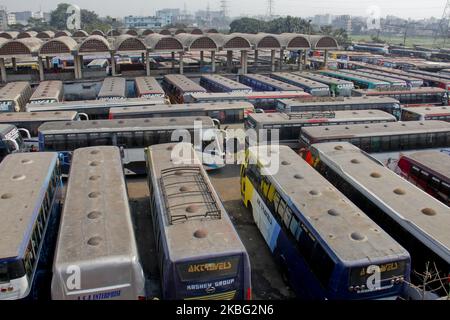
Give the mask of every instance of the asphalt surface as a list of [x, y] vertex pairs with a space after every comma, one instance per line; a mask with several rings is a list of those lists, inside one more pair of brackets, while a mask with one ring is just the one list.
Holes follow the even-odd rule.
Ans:
[[[213, 172], [209, 172], [210, 179], [219, 195], [239, 235], [249, 254], [252, 271], [252, 287], [254, 300], [267, 300], [290, 299], [295, 298], [294, 293], [284, 281], [280, 271], [254, 222], [251, 214], [244, 206], [241, 200], [239, 180], [239, 165], [228, 165], [223, 168]], [[127, 182], [130, 201], [140, 257], [147, 280], [147, 296], [160, 297], [159, 276], [150, 212], [148, 197], [149, 193], [145, 177], [128, 177]]]

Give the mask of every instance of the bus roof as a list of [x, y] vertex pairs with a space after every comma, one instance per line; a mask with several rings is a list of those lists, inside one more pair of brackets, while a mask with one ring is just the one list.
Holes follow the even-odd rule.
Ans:
[[32, 229], [39, 212], [42, 202], [45, 196], [53, 169], [57, 162], [57, 153], [45, 152], [38, 153], [17, 153], [11, 154], [4, 158], [0, 165], [0, 192], [1, 196], [0, 203], [0, 214], [2, 222], [0, 225], [0, 232], [2, 239], [0, 242], [0, 258], [13, 258], [23, 255], [30, 238]]
[[414, 121], [400, 122], [380, 123], [364, 124], [342, 125], [328, 126], [306, 127], [302, 128], [302, 134], [321, 140], [338, 139], [357, 137], [386, 136], [408, 134], [416, 134], [432, 132], [450, 132], [450, 123], [442, 121], [432, 120], [428, 120], [426, 121]]
[[213, 98], [218, 100], [223, 99], [240, 99], [244, 100], [261, 99], [277, 99], [300, 98], [311, 97], [311, 95], [303, 91], [265, 91], [261, 92], [251, 92], [247, 93], [243, 92], [226, 92], [214, 93], [210, 92], [206, 93], [193, 93], [189, 95], [195, 100], [205, 100]]
[[377, 103], [384, 104], [400, 104], [398, 100], [390, 97], [377, 96], [371, 97], [366, 97], [342, 97], [336, 98], [314, 99], [310, 100], [306, 99], [305, 100], [291, 99], [280, 100], [279, 102], [284, 105], [291, 106], [310, 106], [329, 106], [346, 105], [373, 104]]
[[172, 112], [179, 111], [194, 112], [200, 110], [210, 111], [223, 110], [245, 110], [254, 109], [253, 103], [245, 102], [231, 102], [204, 103], [182, 104], [165, 104], [149, 106], [124, 107], [122, 108], [113, 108], [110, 110], [110, 114], [116, 114], [151, 113]]
[[325, 122], [348, 121], [379, 120], [396, 121], [396, 118], [392, 115], [386, 112], [379, 110], [358, 110], [354, 111], [348, 110], [343, 111], [335, 111], [326, 113], [322, 112], [296, 112], [287, 114], [285, 113], [252, 113], [248, 115], [248, 117], [259, 123], [266, 124], [281, 124], [290, 123], [294, 124], [309, 123]]
[[433, 106], [427, 107], [423, 106], [425, 107], [405, 107], [401, 109], [412, 113], [421, 114], [427, 116], [432, 116], [430, 115], [436, 116], [440, 116], [440, 115], [444, 116], [449, 116], [450, 114], [450, 106]]
[[278, 156], [279, 168], [275, 174], [271, 174], [268, 179], [274, 181], [276, 186], [284, 194], [284, 198], [291, 202], [312, 226], [324, 241], [335, 253], [340, 259], [347, 261], [361, 260], [365, 261], [380, 257], [393, 256], [404, 257], [408, 255], [405, 250], [338, 190], [297, 154], [287, 146], [270, 146], [271, 153], [269, 157], [267, 146], [249, 147], [249, 154], [258, 156], [258, 161], [262, 166], [266, 163], [270, 163], [274, 156]]
[[417, 164], [426, 168], [440, 175], [442, 179], [446, 181], [450, 181], [450, 157], [447, 153], [435, 151], [420, 151], [415, 153], [404, 155], [402, 157], [406, 158]]
[[319, 74], [308, 72], [294, 72], [292, 73], [302, 77], [311, 79], [320, 82], [327, 84], [339, 85], [343, 85], [344, 84], [350, 86], [354, 86], [353, 82], [345, 80], [335, 78]]
[[53, 81], [45, 81], [41, 82], [35, 90], [33, 94], [30, 99], [31, 100], [29, 101], [55, 99], [53, 100], [59, 101], [60, 99], [61, 93], [63, 89], [63, 82], [61, 81], [51, 80]]
[[281, 81], [288, 81], [298, 83], [299, 86], [303, 86], [307, 87], [311, 89], [329, 89], [328, 85], [325, 84], [317, 81], [302, 77], [298, 74], [283, 72], [278, 72], [270, 74], [272, 77]]
[[144, 77], [137, 77], [135, 78], [136, 90], [139, 96], [140, 95], [148, 95], [152, 94], [165, 95], [165, 93], [161, 86], [158, 82], [154, 77], [146, 76]]
[[76, 149], [73, 154], [66, 196], [60, 226], [57, 248], [55, 258], [55, 264], [62, 268], [66, 265], [81, 263], [92, 263], [96, 260], [111, 256], [131, 259], [137, 257], [137, 252], [126, 187], [119, 148], [108, 146], [91, 147]]
[[388, 76], [375, 74], [375, 73], [359, 71], [360, 70], [340, 70], [340, 72], [347, 74], [349, 74], [359, 76], [363, 76], [368, 78], [382, 81], [390, 83], [394, 85], [399, 85], [406, 86], [406, 82], [403, 80], [397, 78], [393, 78]]
[[322, 71], [320, 72], [326, 75], [333, 76], [335, 76], [333, 75], [340, 76], [346, 78], [350, 80], [354, 79], [361, 80], [364, 82], [371, 83], [377, 85], [383, 85], [388, 86], [391, 84], [388, 82], [379, 80], [367, 77], [368, 76], [359, 75], [348, 73], [337, 71], [333, 71], [327, 70], [329, 71]]
[[194, 128], [194, 121], [202, 121], [202, 128], [214, 128], [215, 126], [212, 119], [209, 117], [198, 116], [200, 117], [181, 117], [159, 118], [132, 119], [110, 120], [91, 120], [64, 122], [60, 121], [56, 122], [47, 122], [41, 125], [38, 130], [40, 133], [51, 134], [54, 132], [58, 133], [65, 132], [87, 131], [106, 132], [149, 130], [161, 130]]
[[376, 76], [377, 74], [389, 77], [394, 78], [415, 82], [419, 82], [423, 84], [423, 80], [412, 76], [406, 75], [401, 75], [397, 74], [389, 73], [385, 71], [379, 70], [373, 70], [364, 68], [362, 69], [357, 69], [357, 71], [365, 72], [366, 73], [374, 73]]
[[[157, 199], [160, 199], [160, 206], [162, 207], [164, 230], [171, 260], [176, 261], [182, 260], [193, 256], [206, 256], [214, 254], [225, 254], [242, 253], [245, 249], [237, 234], [229, 217], [207, 175], [191, 144], [182, 143], [178, 144], [161, 144], [148, 147], [147, 154], [151, 169], [152, 175], [159, 185], [160, 190], [155, 189]], [[171, 151], [175, 145], [189, 150], [192, 160], [190, 164], [174, 164]], [[196, 237], [196, 233], [203, 233], [203, 238], [200, 234]]]
[[263, 75], [257, 74], [246, 74], [241, 76], [241, 77], [250, 79], [267, 84], [281, 91], [303, 91], [303, 89], [297, 86], [292, 85], [272, 78]]
[[3, 135], [4, 135], [9, 132], [13, 129], [16, 128], [15, 125], [11, 124], [1, 124], [0, 122], [0, 134]]
[[19, 81], [17, 82], [10, 82], [1, 88], [0, 89], [0, 101], [8, 101], [16, 99], [19, 96], [23, 94], [23, 92], [29, 89], [31, 92], [31, 88], [28, 82], [23, 81]]
[[170, 74], [164, 76], [165, 81], [167, 81], [172, 85], [178, 88], [184, 94], [192, 92], [207, 92], [207, 90], [195, 82], [183, 75], [177, 74]]
[[209, 81], [217, 83], [231, 90], [241, 90], [245, 91], [246, 90], [251, 92], [252, 88], [243, 84], [225, 77], [217, 74], [204, 74], [203, 73], [202, 78], [209, 80]]
[[117, 97], [121, 97], [125, 98], [126, 96], [126, 82], [125, 78], [117, 77], [108, 77], [103, 80], [103, 81], [102, 85], [97, 97], [100, 99], [105, 98]]
[[30, 104], [30, 103], [26, 105], [26, 111], [31, 112], [53, 111], [72, 110], [80, 110], [94, 108], [110, 108], [132, 106], [153, 105], [160, 104], [164, 104], [164, 98], [158, 97], [153, 97], [149, 98], [129, 98], [118, 100], [89, 100], [71, 101], [67, 101], [55, 103], [38, 103]]
[[0, 113], [0, 123], [11, 123], [13, 124], [17, 122], [25, 122], [30, 121], [28, 122], [39, 121], [68, 121], [75, 120], [78, 113], [75, 111], [54, 111], [50, 112], [18, 112], [4, 113]]
[[441, 88], [435, 87], [412, 87], [414, 88], [401, 90], [397, 89], [392, 90], [382, 89], [353, 89], [353, 91], [361, 94], [370, 95], [379, 95], [383, 94], [387, 95], [390, 94], [394, 95], [395, 94], [399, 95], [404, 94], [416, 94], [439, 93], [445, 93], [446, 91], [447, 90]]
[[317, 150], [322, 161], [350, 179], [356, 188], [368, 194], [371, 199], [390, 212], [400, 224], [414, 228], [416, 232], [423, 233], [426, 239], [441, 248], [440, 253], [445, 252], [443, 258], [450, 263], [450, 233], [448, 229], [450, 222], [450, 208], [404, 179], [389, 169], [381, 165], [352, 144], [343, 142], [313, 144], [313, 149]]

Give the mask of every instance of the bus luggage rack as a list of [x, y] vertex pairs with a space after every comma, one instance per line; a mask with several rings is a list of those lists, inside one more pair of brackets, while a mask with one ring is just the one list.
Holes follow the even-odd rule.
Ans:
[[323, 112], [298, 112], [288, 113], [289, 119], [307, 119], [326, 118], [335, 118], [336, 114], [332, 111], [327, 112], [327, 111]]
[[[161, 170], [161, 176], [160, 180], [165, 204], [170, 225], [179, 221], [199, 218], [221, 219], [221, 211], [214, 196], [200, 167], [192, 166], [179, 166]], [[170, 202], [185, 197], [201, 197], [201, 200], [193, 201], [183, 201], [180, 203], [170, 204]], [[185, 208], [184, 214], [174, 213], [175, 209]], [[169, 188], [177, 187], [175, 192], [168, 193]], [[202, 206], [206, 207], [206, 210], [199, 210]]]

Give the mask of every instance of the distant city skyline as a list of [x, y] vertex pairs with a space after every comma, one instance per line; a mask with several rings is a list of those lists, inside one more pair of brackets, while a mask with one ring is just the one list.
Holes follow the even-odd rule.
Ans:
[[[276, 15], [289, 15], [307, 17], [319, 14], [366, 16], [368, 9], [372, 6], [379, 6], [381, 18], [387, 15], [393, 15], [404, 18], [411, 18], [415, 19], [432, 17], [441, 18], [446, 0], [430, 0], [426, 1], [410, 0], [335, 0], [316, 0], [312, 1], [298, 0], [275, 0], [274, 11]], [[2, 6], [6, 6], [9, 12], [20, 11], [38, 11], [41, 7], [44, 12], [53, 10], [58, 3], [65, 2], [79, 5], [81, 8], [94, 11], [101, 16], [123, 17], [129, 15], [154, 15], [156, 10], [164, 8], [179, 8], [183, 10], [186, 3], [187, 10], [191, 12], [199, 10], [205, 10], [209, 3], [210, 11], [220, 10], [220, 0], [143, 0], [118, 1], [114, 0], [75, 0], [71, 1], [51, 0], [40, 1], [30, 0], [2, 0]], [[228, 0], [228, 11], [231, 16], [246, 15], [250, 16], [267, 14], [267, 0]]]

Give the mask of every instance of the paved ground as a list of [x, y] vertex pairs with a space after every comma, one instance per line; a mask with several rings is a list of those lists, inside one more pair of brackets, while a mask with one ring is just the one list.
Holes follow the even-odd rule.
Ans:
[[[243, 205], [240, 199], [239, 172], [239, 166], [228, 166], [216, 172], [211, 172], [210, 177], [212, 182], [223, 202], [225, 207], [233, 222], [250, 256], [252, 272], [253, 299], [289, 299], [295, 297], [292, 291], [284, 282], [277, 266], [259, 231], [253, 221], [251, 215]], [[148, 200], [148, 190], [145, 178], [133, 177], [128, 179], [128, 189], [135, 225], [136, 235], [138, 239], [138, 246], [144, 270], [148, 279], [148, 295], [153, 296], [159, 296], [160, 289], [157, 285], [159, 277], [157, 268], [154, 242]]]

